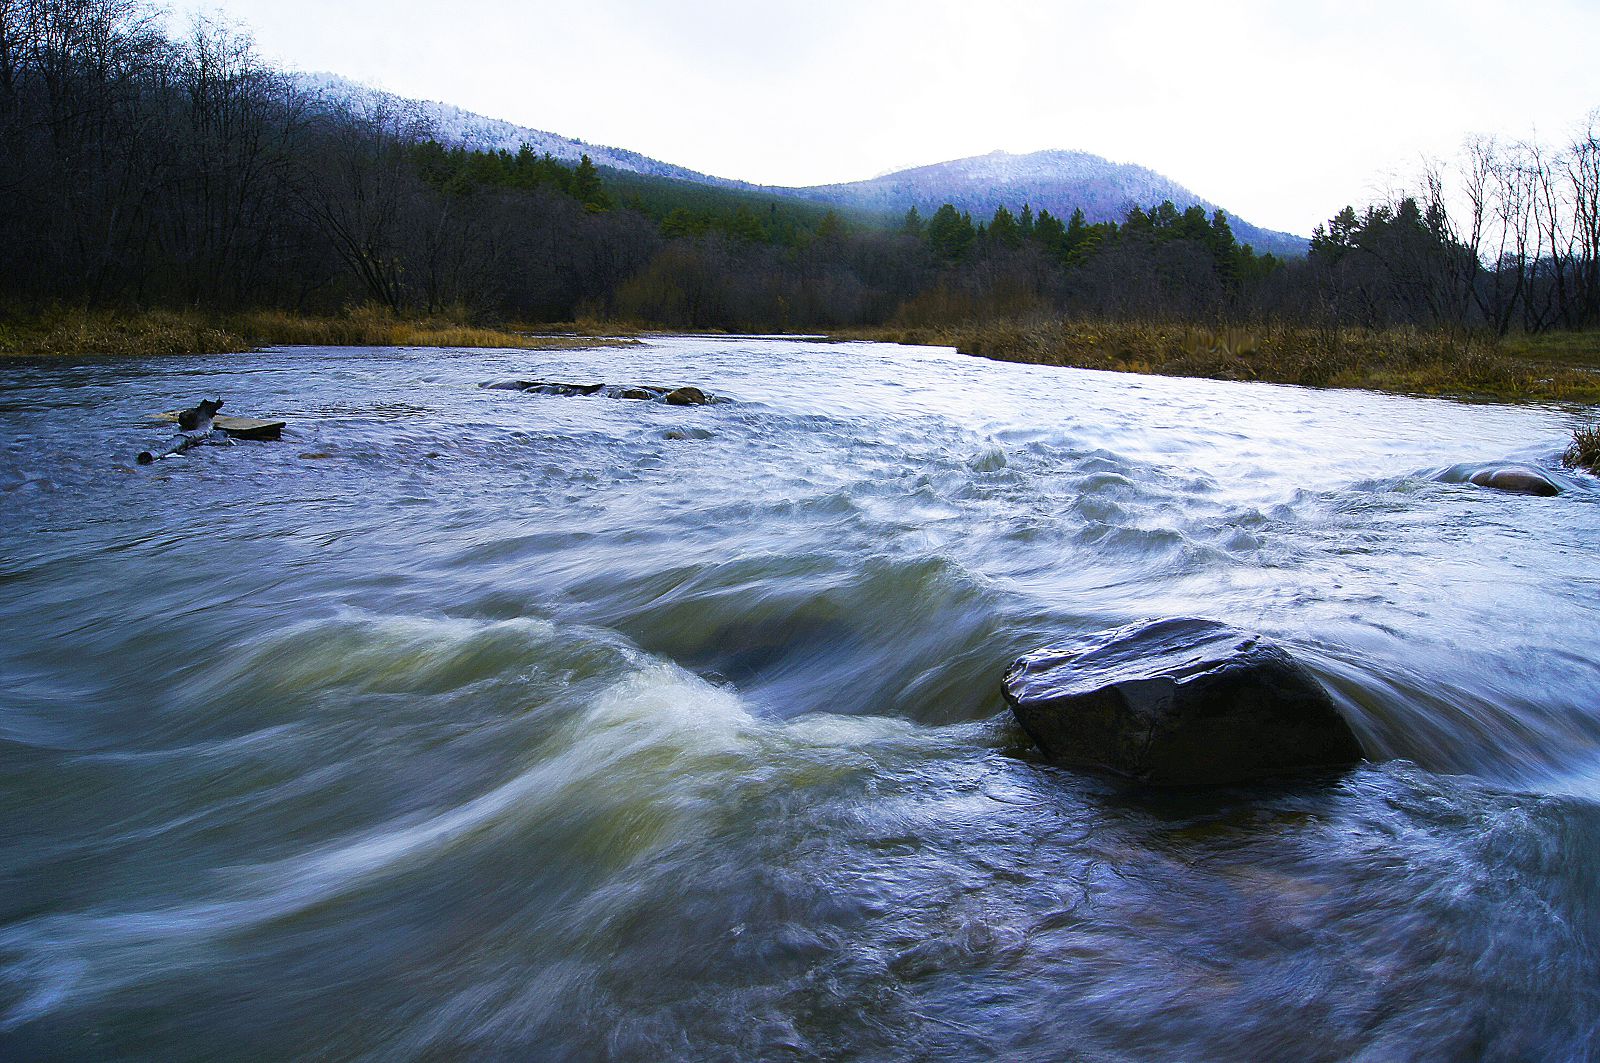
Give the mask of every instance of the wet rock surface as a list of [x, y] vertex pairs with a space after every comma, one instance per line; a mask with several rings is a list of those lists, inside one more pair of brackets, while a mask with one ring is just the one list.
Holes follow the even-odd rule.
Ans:
[[1184, 618], [1145, 622], [1027, 654], [1016, 661], [1004, 677], [1004, 694], [1018, 721], [1051, 761], [1064, 765], [1107, 770], [1154, 786], [1212, 785], [1245, 782], [1308, 769], [1350, 766], [1363, 758], [1361, 745], [1317, 679], [1282, 649], [1262, 637], [1211, 620]]
[[1465, 462], [1429, 472], [1430, 478], [1443, 483], [1470, 485], [1508, 493], [1535, 496], [1554, 496], [1587, 490], [1587, 486], [1560, 471], [1536, 464], [1512, 460], [1499, 460], [1486, 462]]
[[731, 399], [706, 392], [695, 386], [667, 387], [644, 385], [617, 385], [602, 383], [585, 384], [549, 381], [511, 379], [480, 384], [485, 389], [518, 391], [527, 393], [572, 396], [594, 396], [641, 401], [652, 401], [674, 406], [701, 406], [729, 403]]
[[1546, 474], [1531, 466], [1519, 464], [1507, 464], [1481, 469], [1470, 476], [1469, 481], [1476, 485], [1512, 493], [1539, 496], [1553, 496], [1561, 493], [1560, 487]]
[[686, 386], [673, 389], [662, 397], [662, 401], [670, 405], [706, 405], [711, 401], [710, 397], [698, 388], [691, 386]]

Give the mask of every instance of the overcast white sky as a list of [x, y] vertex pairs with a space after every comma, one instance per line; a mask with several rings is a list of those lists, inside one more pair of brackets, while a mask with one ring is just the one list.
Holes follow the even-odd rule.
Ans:
[[1266, 0], [1085, 2], [918, 0], [524, 0], [174, 0], [175, 15], [217, 11], [251, 31], [265, 56], [293, 69], [333, 71], [403, 95], [438, 100], [535, 128], [625, 148], [720, 176], [788, 186], [858, 179], [901, 167], [988, 152], [1072, 148], [1149, 166], [1256, 224], [1304, 234], [1347, 202], [1363, 203], [1415, 171], [1421, 156], [1451, 156], [1469, 133], [1563, 140], [1600, 101], [1600, 0]]

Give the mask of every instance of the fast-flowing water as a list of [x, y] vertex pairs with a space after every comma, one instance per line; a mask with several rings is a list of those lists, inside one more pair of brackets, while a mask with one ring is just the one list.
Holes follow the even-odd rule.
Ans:
[[[254, 355], [6, 366], [0, 410], [0, 1057], [145, 1059], [1222, 1059], [1571, 1058], [1600, 1051], [1600, 489], [1579, 475], [1554, 499], [1504, 494], [1463, 483], [1465, 466], [1511, 457], [1553, 468], [1577, 413], [987, 363], [938, 349], [685, 336], [590, 352], [280, 349]], [[1207, 793], [1151, 793], [1041, 763], [1008, 716], [998, 682], [1012, 657], [1063, 637], [1172, 614], [1210, 616], [1264, 632], [1289, 648], [1333, 691], [1375, 760], [1345, 776]], [[220, 393], [229, 413], [288, 417], [283, 441], [203, 449], [138, 469], [132, 455], [167, 436], [139, 420]], [[500, 377], [698, 386], [737, 401], [703, 408], [479, 389]]]

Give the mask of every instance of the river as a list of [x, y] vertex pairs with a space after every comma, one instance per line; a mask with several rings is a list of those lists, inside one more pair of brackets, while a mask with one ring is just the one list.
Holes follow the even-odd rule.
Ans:
[[[1582, 1058], [1600, 1050], [1600, 490], [1580, 474], [1554, 499], [1509, 495], [1462, 483], [1461, 465], [1513, 458], [1557, 469], [1576, 411], [1015, 366], [930, 348], [735, 337], [668, 337], [625, 348], [548, 352], [287, 348], [246, 355], [5, 365], [0, 421], [0, 1056], [9, 1059], [1211, 1059]], [[1011, 658], [1067, 636], [1174, 614], [1214, 617], [1271, 635], [1328, 685], [1373, 758], [1351, 773], [1262, 788], [1162, 794], [1043, 764], [1008, 716], [998, 682]], [[230, 414], [287, 417], [283, 441], [208, 448], [139, 468], [132, 455], [165, 437], [140, 419], [220, 394]], [[703, 408], [480, 389], [502, 377], [698, 386], [735, 401]]]

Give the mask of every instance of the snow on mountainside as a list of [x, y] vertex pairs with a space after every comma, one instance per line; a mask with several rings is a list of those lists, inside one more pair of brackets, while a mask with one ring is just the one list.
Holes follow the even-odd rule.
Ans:
[[[539, 153], [574, 162], [586, 153], [597, 166], [707, 185], [810, 200], [877, 213], [900, 214], [915, 205], [926, 217], [947, 201], [984, 222], [1000, 204], [1017, 211], [1024, 203], [1067, 219], [1079, 207], [1091, 222], [1123, 219], [1130, 206], [1150, 207], [1168, 199], [1181, 209], [1198, 204], [1209, 212], [1218, 208], [1172, 180], [1142, 166], [1112, 162], [1084, 151], [1055, 150], [1017, 156], [1003, 151], [904, 170], [863, 181], [797, 188], [758, 185], [711, 176], [622, 149], [595, 144], [482, 116], [449, 104], [403, 98], [330, 73], [294, 75], [300, 90], [331, 103], [349, 103], [363, 109], [385, 106], [420, 119], [441, 143], [481, 150], [518, 150], [524, 142]], [[1236, 238], [1262, 252], [1303, 256], [1308, 243], [1304, 237], [1263, 229], [1245, 222], [1229, 211]]]
[[593, 144], [501, 120], [485, 117], [449, 104], [404, 98], [328, 72], [294, 75], [295, 84], [305, 93], [332, 103], [349, 103], [366, 110], [380, 105], [420, 119], [440, 143], [476, 150], [518, 150], [525, 142], [538, 154], [549, 154], [558, 159], [575, 163], [586, 153], [597, 166], [724, 187], [749, 188], [747, 184], [708, 175], [656, 160], [629, 150]]
[[[1090, 222], [1121, 221], [1131, 206], [1148, 208], [1168, 199], [1181, 209], [1197, 204], [1209, 213], [1219, 208], [1172, 180], [1140, 165], [1117, 163], [1083, 151], [1050, 150], [1021, 155], [999, 152], [904, 170], [863, 181], [819, 186], [798, 190], [804, 196], [829, 203], [876, 211], [904, 211], [914, 205], [925, 217], [945, 202], [972, 213], [975, 220], [984, 221], [1000, 204], [1017, 211], [1024, 203], [1067, 219], [1074, 209], [1082, 209]], [[1305, 238], [1253, 226], [1227, 211], [1236, 238], [1260, 251], [1303, 256], [1307, 243]]]
[[[821, 199], [885, 209], [906, 209], [915, 204], [923, 214], [947, 201], [961, 209], [979, 211], [1004, 203], [1015, 209], [1022, 204], [1011, 201], [1018, 194], [1050, 195], [1067, 188], [1080, 196], [1064, 213], [1070, 215], [1072, 207], [1081, 207], [1090, 221], [1120, 220], [1129, 205], [1147, 206], [1167, 198], [1197, 202], [1199, 198], [1156, 172], [1132, 164], [1115, 164], [1087, 152], [1056, 150], [1018, 156], [1002, 151], [888, 173], [868, 180], [806, 188], [806, 194]], [[1059, 212], [1052, 204], [1034, 203], [1035, 207]]]

